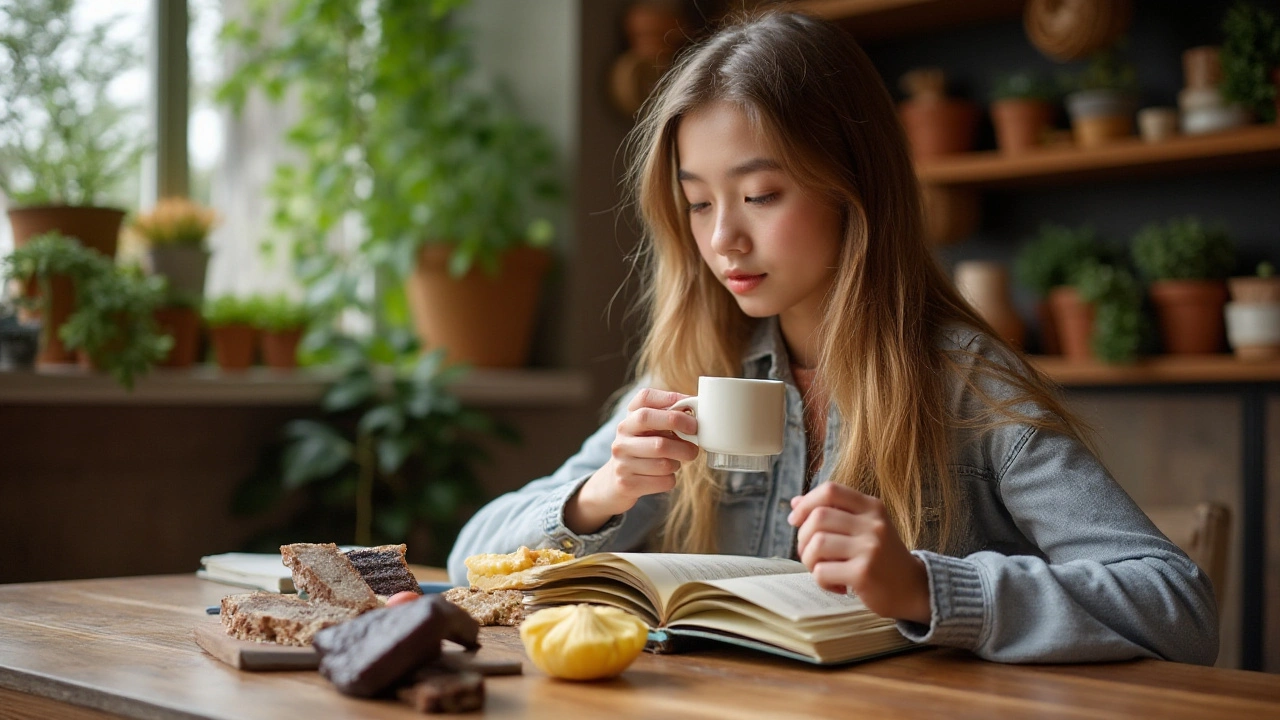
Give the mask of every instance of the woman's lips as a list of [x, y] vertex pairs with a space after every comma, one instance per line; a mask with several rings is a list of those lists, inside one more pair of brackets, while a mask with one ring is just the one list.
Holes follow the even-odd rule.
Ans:
[[726, 285], [730, 291], [736, 294], [743, 294], [751, 291], [761, 284], [767, 274], [749, 275], [751, 274], [731, 274], [726, 276]]

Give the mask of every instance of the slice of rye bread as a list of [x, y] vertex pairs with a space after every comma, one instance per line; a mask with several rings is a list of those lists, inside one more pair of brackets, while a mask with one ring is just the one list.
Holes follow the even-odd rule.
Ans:
[[281, 546], [283, 563], [291, 569], [294, 583], [299, 590], [306, 592], [309, 599], [316, 602], [335, 604], [362, 612], [380, 606], [379, 600], [349, 559], [332, 543], [318, 544], [297, 543]]
[[496, 625], [516, 627], [520, 625], [525, 616], [525, 607], [523, 603], [524, 593], [519, 590], [506, 590], [486, 591], [475, 588], [455, 587], [443, 593], [443, 597], [463, 609], [481, 626], [492, 626]]
[[407, 591], [422, 594], [421, 588], [409, 569], [405, 560], [406, 544], [398, 544], [351, 550], [345, 554], [368, 585], [377, 595], [388, 596]]
[[359, 615], [357, 610], [330, 604], [310, 603], [296, 596], [261, 592], [225, 596], [221, 602], [220, 619], [228, 634], [239, 639], [296, 646], [309, 646], [314, 635], [322, 629], [345, 622]]

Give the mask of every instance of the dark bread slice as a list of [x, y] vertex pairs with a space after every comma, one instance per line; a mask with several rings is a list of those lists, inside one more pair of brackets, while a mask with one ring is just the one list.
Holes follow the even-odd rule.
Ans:
[[378, 607], [380, 603], [374, 593], [348, 558], [332, 543], [319, 544], [297, 543], [281, 546], [283, 563], [291, 569], [294, 583], [298, 589], [305, 592], [310, 600], [320, 603], [329, 603], [361, 611], [369, 610]]
[[388, 596], [407, 591], [422, 594], [421, 588], [405, 562], [406, 544], [386, 545], [347, 551], [346, 555], [362, 578], [377, 595]]
[[295, 646], [309, 646], [316, 632], [347, 621], [357, 616], [359, 611], [339, 606], [309, 603], [296, 596], [261, 592], [225, 596], [221, 602], [220, 619], [228, 635], [241, 639]]
[[478, 625], [466, 612], [435, 594], [399, 605], [368, 612], [353, 620], [317, 633], [313, 643], [321, 657], [319, 670], [341, 693], [361, 697], [374, 697], [402, 680], [408, 680], [413, 672], [440, 657], [442, 639], [448, 639], [470, 648], [478, 647]]

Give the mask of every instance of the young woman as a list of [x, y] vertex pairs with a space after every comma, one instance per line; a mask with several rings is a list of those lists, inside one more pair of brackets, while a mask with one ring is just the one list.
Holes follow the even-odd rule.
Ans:
[[[664, 78], [632, 136], [631, 185], [645, 228], [648, 329], [637, 363], [637, 384], [607, 423], [557, 472], [488, 504], [464, 527], [448, 563], [455, 582], [465, 578], [464, 557], [481, 552], [509, 552], [521, 545], [558, 547], [577, 554], [642, 549], [796, 557], [832, 592], [852, 591], [914, 641], [967, 648], [986, 658], [1011, 662], [1071, 662], [1147, 657], [1211, 664], [1217, 655], [1217, 613], [1207, 577], [1156, 529], [1108, 474], [1045, 379], [1019, 359], [959, 297], [923, 239], [920, 195], [892, 99], [869, 60], [838, 28], [798, 14], [770, 14], [727, 27], [689, 51]], [[779, 379], [788, 384], [786, 449], [767, 474], [709, 471], [695, 447], [672, 432], [696, 433], [694, 417], [668, 407], [696, 391], [699, 375]]]

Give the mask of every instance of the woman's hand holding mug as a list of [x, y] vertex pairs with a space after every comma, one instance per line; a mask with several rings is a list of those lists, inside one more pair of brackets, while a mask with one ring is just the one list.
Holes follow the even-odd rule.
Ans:
[[643, 496], [669, 491], [675, 486], [675, 475], [682, 463], [698, 458], [699, 447], [676, 436], [676, 431], [695, 436], [698, 431], [698, 422], [691, 414], [670, 407], [689, 397], [684, 394], [644, 387], [635, 394], [628, 405], [628, 412], [618, 426], [609, 461], [590, 478], [565, 508], [566, 527], [580, 534], [590, 533], [601, 527], [612, 517], [627, 511]]

